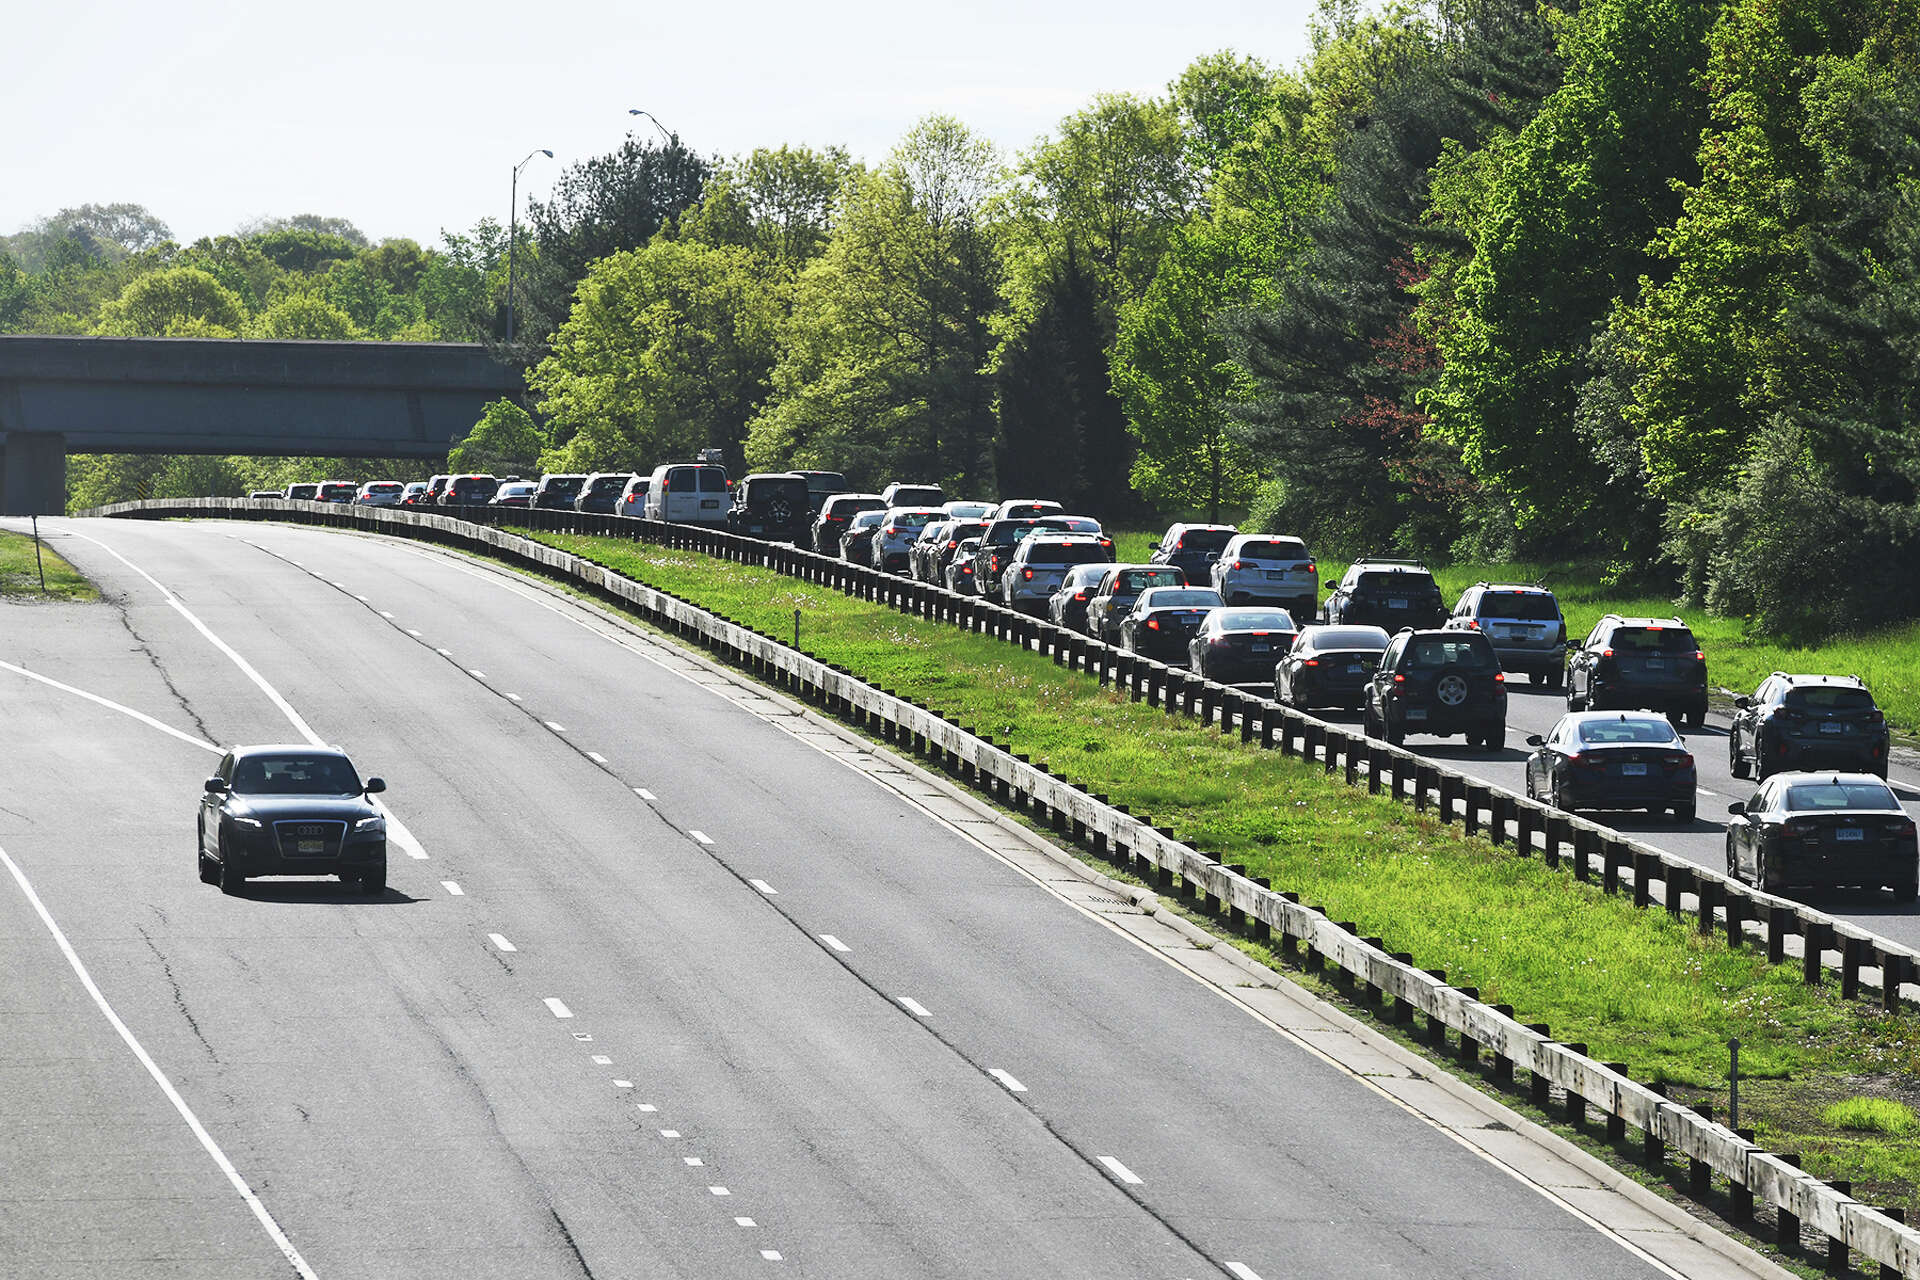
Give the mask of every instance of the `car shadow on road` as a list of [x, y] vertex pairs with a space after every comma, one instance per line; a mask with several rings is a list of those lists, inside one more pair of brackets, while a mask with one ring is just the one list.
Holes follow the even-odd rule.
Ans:
[[1502, 762], [1523, 763], [1529, 755], [1529, 749], [1509, 746], [1492, 752], [1451, 740], [1427, 741], [1410, 732], [1407, 748], [1431, 759], [1472, 763]]
[[381, 894], [368, 896], [357, 885], [329, 879], [305, 878], [285, 879], [248, 880], [234, 896], [258, 901], [296, 904], [349, 902], [376, 905], [410, 905], [424, 900], [403, 893], [390, 884]]

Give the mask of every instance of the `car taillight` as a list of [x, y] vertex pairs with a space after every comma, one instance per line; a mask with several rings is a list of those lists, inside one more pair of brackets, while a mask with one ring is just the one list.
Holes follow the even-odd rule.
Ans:
[[1023, 579], [1029, 581], [1033, 579], [1034, 573], [1031, 568], [1023, 569]]
[[1902, 837], [1913, 837], [1916, 833], [1916, 825], [1914, 821], [1909, 820], [1896, 820], [1889, 828], [1892, 834]]
[[953, 550], [957, 549], [958, 542], [950, 539], [946, 544], [948, 550]]
[[1073, 598], [1076, 601], [1083, 602], [1087, 600], [1087, 596], [1085, 592], [1076, 592]]
[[1810, 837], [1816, 834], [1818, 828], [1817, 823], [1809, 819], [1790, 819], [1782, 826], [1783, 833], [1789, 836], [1804, 837]]
[[1175, 549], [1177, 551], [1184, 548], [1184, 539], [1177, 541]]
[[1494, 681], [1497, 683], [1504, 683], [1506, 679], [1504, 671], [1499, 671], [1494, 674]]
[[1592, 770], [1600, 770], [1605, 768], [1607, 761], [1598, 757], [1590, 757], [1583, 755], [1572, 756], [1572, 763], [1577, 767]]
[[1872, 709], [1867, 716], [1867, 722], [1871, 724], [1880, 724], [1884, 722], [1884, 716], [1882, 711], [1878, 709]]
[[1304, 660], [1302, 665], [1306, 667], [1317, 667], [1319, 664], [1319, 660], [1310, 658]]
[[1405, 684], [1407, 678], [1404, 674], [1396, 673], [1393, 678], [1393, 683], [1398, 684]]
[[1149, 619], [1147, 622], [1148, 629], [1155, 630], [1160, 629], [1160, 622], [1156, 619]]
[[1610, 659], [1614, 657], [1614, 650], [1610, 647], [1602, 650], [1600, 657]]
[[1306, 572], [1310, 574], [1317, 574], [1317, 563], [1309, 561], [1304, 567]]
[[1241, 570], [1247, 567], [1245, 562], [1236, 559], [1231, 566], [1233, 570]]
[[1697, 661], [1704, 661], [1705, 657], [1704, 652], [1700, 650], [1696, 650], [1693, 655], [1694, 659]]
[[1694, 765], [1694, 758], [1688, 753], [1679, 753], [1666, 758], [1665, 762], [1669, 769], [1692, 769]]

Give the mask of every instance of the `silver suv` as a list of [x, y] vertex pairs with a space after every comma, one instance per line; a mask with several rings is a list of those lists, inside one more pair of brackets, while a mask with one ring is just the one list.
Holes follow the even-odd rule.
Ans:
[[1559, 689], [1564, 681], [1567, 629], [1555, 596], [1547, 589], [1533, 585], [1498, 584], [1482, 581], [1465, 590], [1445, 625], [1447, 629], [1478, 630], [1488, 637], [1504, 671], [1527, 673], [1532, 683]]
[[1019, 542], [1001, 580], [1000, 600], [1010, 609], [1046, 613], [1051, 598], [1072, 568], [1084, 564], [1112, 562], [1113, 552], [1110, 541], [1093, 535], [1077, 535], [1040, 531], [1031, 534]]
[[1311, 617], [1317, 609], [1319, 593], [1317, 563], [1299, 538], [1258, 534], [1239, 534], [1230, 539], [1209, 568], [1212, 586], [1228, 604], [1278, 603], [1298, 617]]

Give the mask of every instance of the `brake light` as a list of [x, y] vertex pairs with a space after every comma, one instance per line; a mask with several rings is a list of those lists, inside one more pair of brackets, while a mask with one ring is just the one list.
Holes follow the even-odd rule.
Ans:
[[1302, 665], [1306, 667], [1317, 667], [1319, 664], [1319, 660], [1310, 658], [1304, 660]]
[[1267, 631], [1258, 630], [1250, 632], [1251, 635], [1261, 637], [1265, 637], [1271, 634]]
[[1034, 573], [1031, 568], [1023, 569], [1023, 579], [1029, 581], [1033, 579]]
[[1317, 574], [1317, 562], [1308, 561], [1305, 566], [1305, 571], [1310, 574]]
[[946, 545], [948, 550], [956, 550], [958, 543], [954, 540], [949, 540]]
[[1791, 819], [1784, 824], [1783, 829], [1784, 834], [1791, 836], [1811, 837], [1817, 833], [1817, 824], [1809, 819]]
[[1610, 647], [1602, 650], [1601, 657], [1610, 659], [1614, 657], [1614, 650]]
[[1654, 632], [1664, 631], [1663, 626], [1648, 626], [1646, 630]]
[[1916, 822], [1910, 820], [1898, 820], [1890, 827], [1894, 835], [1905, 837], [1913, 837], [1916, 832]]
[[1155, 630], [1160, 630], [1160, 622], [1156, 619], [1149, 619], [1147, 622], [1148, 629]]
[[897, 532], [896, 528], [890, 524], [882, 528], [882, 533], [886, 535], [891, 535]]
[[1237, 560], [1233, 562], [1231, 567], [1235, 570], [1243, 570], [1246, 566], [1245, 561]]
[[1084, 602], [1088, 598], [1085, 592], [1081, 591], [1082, 592], [1076, 592], [1073, 598], [1076, 601]]
[[1497, 683], [1504, 683], [1506, 678], [1504, 671], [1499, 671], [1494, 674], [1494, 681]]
[[1583, 754], [1572, 757], [1573, 764], [1577, 767], [1592, 770], [1601, 770], [1605, 768], [1607, 761], [1598, 757], [1591, 757]]
[[1869, 712], [1867, 718], [1868, 723], [1873, 724], [1880, 724], [1884, 722], [1884, 716], [1882, 711], [1876, 708]]
[[1184, 540], [1182, 539], [1177, 541], [1175, 549], [1177, 551], [1184, 548]]
[[1402, 684], [1406, 683], [1406, 677], [1404, 674], [1396, 673], [1393, 678], [1393, 683], [1398, 684]]
[[1693, 655], [1695, 660], [1700, 661], [1704, 661], [1705, 657], [1704, 652], [1700, 650], [1696, 650]]
[[1478, 630], [1480, 625], [1477, 620], [1469, 619], [1465, 619], [1465, 628]]

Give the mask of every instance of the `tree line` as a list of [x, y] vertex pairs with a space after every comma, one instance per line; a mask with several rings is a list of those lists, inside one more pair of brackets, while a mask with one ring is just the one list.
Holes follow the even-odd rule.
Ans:
[[1330, 552], [1589, 559], [1621, 578], [1667, 578], [1694, 602], [1801, 635], [1920, 616], [1920, 465], [1913, 422], [1920, 363], [1920, 0], [1434, 0], [1378, 6], [1322, 0], [1307, 58], [1287, 69], [1228, 52], [1200, 57], [1159, 95], [1101, 94], [1023, 151], [1007, 156], [949, 116], [925, 118], [874, 164], [833, 149], [770, 147], [731, 159], [641, 140], [569, 168], [521, 232], [516, 344], [503, 344], [505, 230], [487, 222], [436, 247], [355, 244], [342, 227], [276, 224], [180, 249], [121, 205], [14, 239], [0, 258], [0, 328], [485, 340], [529, 371], [529, 404], [494, 406], [459, 456], [527, 469], [634, 469], [715, 445], [734, 466], [836, 468], [860, 484], [924, 477], [966, 494], [1046, 494], [1119, 523], [1188, 516], [1298, 533]]

